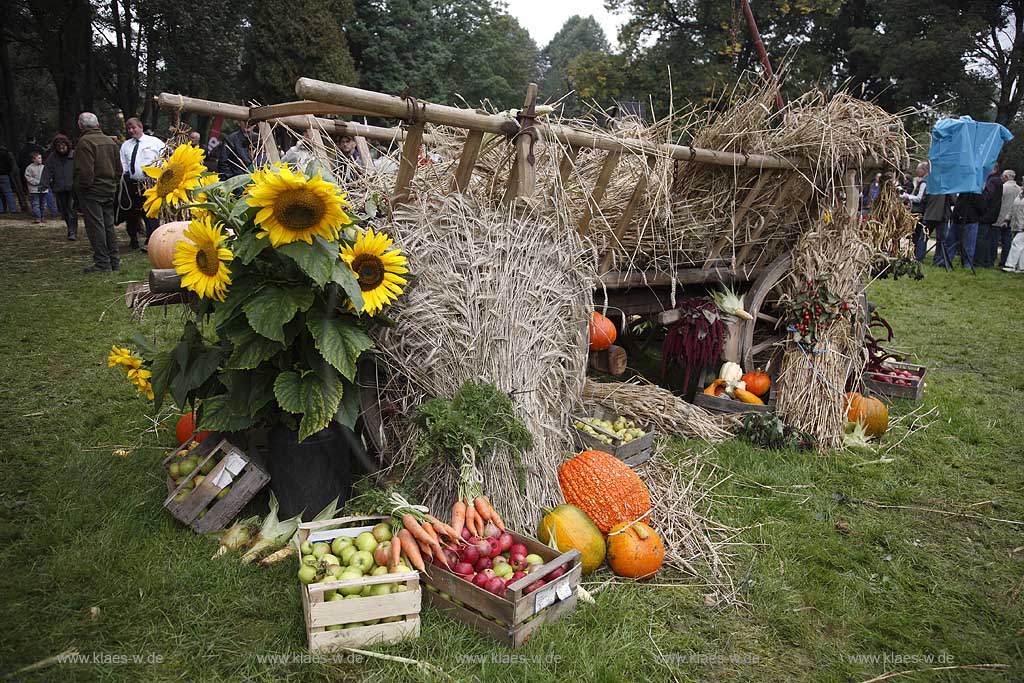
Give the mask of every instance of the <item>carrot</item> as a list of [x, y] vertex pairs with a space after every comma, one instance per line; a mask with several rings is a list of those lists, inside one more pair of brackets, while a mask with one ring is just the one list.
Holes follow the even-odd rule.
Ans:
[[401, 544], [398, 538], [393, 538], [392, 540], [390, 561], [388, 566], [389, 570], [393, 570], [397, 565], [401, 557]]
[[415, 517], [410, 514], [405, 514], [402, 519], [403, 526], [410, 532], [415, 540], [429, 547], [432, 551], [430, 554], [432, 558], [442, 554], [442, 550], [438, 541], [427, 533]]
[[503, 532], [505, 531], [505, 526], [501, 518], [485, 496], [480, 496], [475, 499], [475, 504], [478, 508], [482, 505], [484, 508], [484, 512], [483, 516], [493, 523]]
[[452, 542], [462, 542], [461, 536], [455, 532], [453, 528], [440, 520], [428, 514], [427, 517], [436, 533], [450, 538]]
[[471, 535], [479, 537], [481, 529], [478, 529], [477, 520], [477, 515], [473, 504], [471, 500], [467, 498], [465, 503], [466, 507], [466, 526], [470, 529]]
[[481, 527], [484, 527], [488, 523], [492, 522], [491, 515], [491, 509], [487, 501], [482, 495], [474, 499], [474, 505], [476, 513], [482, 521]]
[[[421, 528], [431, 537], [434, 543], [439, 543], [439, 538], [431, 522], [428, 521], [421, 524]], [[433, 542], [431, 545], [433, 546]]]
[[402, 550], [414, 568], [420, 571], [425, 571], [425, 566], [420, 552], [415, 540], [407, 529], [403, 529], [398, 532], [398, 537]]
[[432, 546], [419, 541], [416, 541], [422, 555], [432, 562], [434, 558], [434, 554]]
[[457, 499], [452, 508], [452, 529], [454, 530], [457, 542], [462, 540], [461, 534], [462, 530], [465, 526], [466, 518], [466, 506], [464, 502]]

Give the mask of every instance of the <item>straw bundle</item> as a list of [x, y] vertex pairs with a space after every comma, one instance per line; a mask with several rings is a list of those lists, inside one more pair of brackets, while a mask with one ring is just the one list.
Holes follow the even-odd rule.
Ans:
[[[398, 211], [389, 227], [407, 255], [416, 280], [394, 311], [395, 326], [384, 329], [376, 338], [385, 362], [402, 380], [385, 387], [386, 401], [396, 401], [404, 409], [389, 427], [398, 435], [389, 443], [388, 466], [401, 472], [415, 469], [415, 432], [401, 414], [431, 396], [451, 397], [466, 379], [484, 380], [511, 394], [518, 414], [533, 436], [534, 446], [522, 459], [526, 467], [526, 491], [517, 490], [514, 457], [503, 448], [478, 455], [485, 488], [497, 509], [516, 529], [532, 528], [540, 505], [558, 504], [557, 469], [569, 447], [569, 415], [580, 394], [586, 370], [586, 327], [592, 305], [593, 255], [572, 232], [558, 230], [536, 215], [521, 216], [479, 205], [455, 195], [438, 202], [419, 202]], [[436, 510], [451, 508], [457, 490], [459, 467], [447, 462], [432, 462], [419, 494], [421, 502]]]
[[655, 385], [617, 382], [606, 383], [587, 380], [583, 388], [584, 405], [603, 407], [631, 420], [653, 425], [661, 434], [702, 439], [711, 442], [720, 442], [732, 436], [734, 424], [730, 418], [714, 415], [704, 409], [683, 400], [669, 391]]

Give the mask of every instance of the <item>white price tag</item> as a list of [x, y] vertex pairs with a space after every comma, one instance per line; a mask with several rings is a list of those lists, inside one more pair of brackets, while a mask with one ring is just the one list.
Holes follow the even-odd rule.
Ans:
[[228, 452], [225, 469], [229, 471], [232, 475], [236, 475], [243, 470], [247, 462], [239, 451], [233, 449]]
[[556, 590], [556, 594], [559, 600], [565, 600], [569, 598], [572, 594], [572, 590], [567, 580], [564, 583], [559, 584]]
[[572, 595], [572, 590], [568, 582], [568, 577], [565, 577], [552, 584], [546, 586], [537, 591], [535, 600], [534, 613], [535, 614], [548, 607], [558, 600], [564, 600]]

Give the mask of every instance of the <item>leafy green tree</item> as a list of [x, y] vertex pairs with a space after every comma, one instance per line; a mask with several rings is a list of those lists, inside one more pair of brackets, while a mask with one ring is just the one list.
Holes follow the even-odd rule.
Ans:
[[358, 80], [347, 37], [342, 28], [355, 14], [353, 0], [271, 0], [255, 4], [255, 10], [251, 14], [243, 61], [243, 70], [250, 88], [247, 96], [265, 105], [295, 99], [295, 81], [302, 76], [343, 84], [355, 84]]
[[[593, 16], [582, 17], [575, 15], [570, 17], [542, 51], [540, 57], [543, 78], [540, 84], [542, 98], [553, 100], [561, 97], [573, 89], [569, 74], [570, 64], [580, 56], [589, 53], [610, 54], [610, 49], [606, 35]], [[571, 98], [572, 102], [567, 102], [567, 108], [578, 109], [578, 98]], [[594, 65], [602, 60], [597, 56], [586, 59], [589, 64]]]

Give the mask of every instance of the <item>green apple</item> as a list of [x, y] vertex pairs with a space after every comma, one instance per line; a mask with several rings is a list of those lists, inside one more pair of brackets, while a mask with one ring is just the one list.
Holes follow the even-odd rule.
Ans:
[[391, 592], [390, 586], [386, 584], [379, 584], [371, 587], [369, 595], [372, 596], [385, 596], [390, 594]]
[[[352, 568], [347, 568], [338, 575], [338, 579], [343, 581], [353, 579], [361, 578], [362, 576], [361, 572]], [[362, 590], [362, 586], [355, 585], [340, 588], [338, 589], [341, 594], [345, 596], [354, 596], [359, 594]]]
[[377, 624], [380, 620], [378, 619], [373, 619], [375, 620], [370, 620], [363, 622], [363, 625], [368, 626]]
[[332, 540], [331, 549], [332, 553], [338, 556], [341, 556], [342, 552], [345, 548], [353, 545], [353, 539], [347, 536], [340, 536]]
[[351, 557], [357, 552], [358, 552], [354, 545], [348, 545], [342, 549], [340, 556], [339, 556], [343, 564], [350, 565], [351, 561]]
[[402, 573], [406, 573], [412, 570], [403, 562], [399, 562], [394, 569], [389, 571], [389, 573], [396, 573], [394, 574]]
[[[328, 565], [327, 569], [327, 573], [335, 577], [339, 576], [346, 568], [339, 565]], [[334, 580], [338, 580], [336, 577]]]
[[403, 617], [401, 616], [392, 616], [394, 617], [389, 617], [381, 619], [379, 623], [393, 623], [397, 622], [402, 621]]
[[319, 561], [314, 555], [310, 554], [302, 555], [302, 561], [301, 559], [302, 564], [306, 565], [315, 566]]
[[354, 599], [360, 599], [361, 595], [357, 593], [358, 594], [346, 595], [348, 596], [343, 596], [343, 599], [347, 600]]
[[334, 599], [337, 593], [337, 590], [332, 589], [324, 591], [324, 601], [330, 601]]
[[227, 496], [231, 489], [230, 484], [221, 490], [215, 497], [216, 500], [220, 500]]
[[325, 631], [330, 631], [341, 630], [343, 629], [343, 625], [338, 624], [336, 625], [329, 625], [325, 627]]
[[374, 586], [370, 585], [367, 585], [362, 588], [360, 595], [362, 597], [369, 597]]
[[180, 466], [178, 462], [173, 462], [169, 467], [169, 473], [172, 479], [178, 479], [181, 475], [180, 470]]
[[318, 542], [313, 544], [312, 553], [313, 551], [314, 556], [320, 559], [326, 554], [330, 553], [330, 545], [322, 542]]
[[498, 576], [504, 579], [511, 577], [514, 571], [510, 564], [506, 563], [495, 564], [493, 570], [496, 576]]
[[301, 543], [300, 547], [300, 551], [302, 555], [309, 555], [313, 553], [313, 545], [310, 541], [306, 540]]
[[298, 578], [302, 583], [307, 585], [314, 582], [317, 575], [317, 571], [315, 567], [303, 564], [298, 571]]
[[329, 565], [341, 565], [340, 559], [334, 555], [330, 553], [326, 553], [319, 559]]
[[371, 553], [376, 549], [378, 542], [372, 533], [368, 532], [363, 532], [356, 537], [355, 544], [360, 551], [365, 551]]
[[530, 554], [526, 556], [525, 561], [528, 564], [537, 564], [541, 565], [544, 564], [544, 560], [539, 555], [535, 554]]
[[371, 570], [374, 565], [373, 557], [371, 552], [361, 550], [354, 553], [349, 560], [349, 566], [358, 568], [361, 572], [365, 573]]
[[379, 544], [392, 539], [392, 532], [390, 526], [386, 523], [382, 523], [375, 525], [371, 533]]
[[387, 574], [388, 570], [386, 566], [379, 566], [375, 568], [370, 572], [370, 576], [378, 576]]
[[403, 583], [399, 583], [397, 584], [388, 584], [392, 586], [391, 592], [394, 593], [407, 592], [409, 589], [407, 585]]
[[335, 594], [330, 597], [331, 598], [326, 598], [325, 594], [325, 601], [338, 601], [346, 599], [346, 597], [338, 591], [331, 591]]
[[363, 624], [362, 622], [351, 622], [353, 623], [348, 623], [343, 625], [342, 628], [345, 629], [349, 629], [356, 628], [364, 625]]

